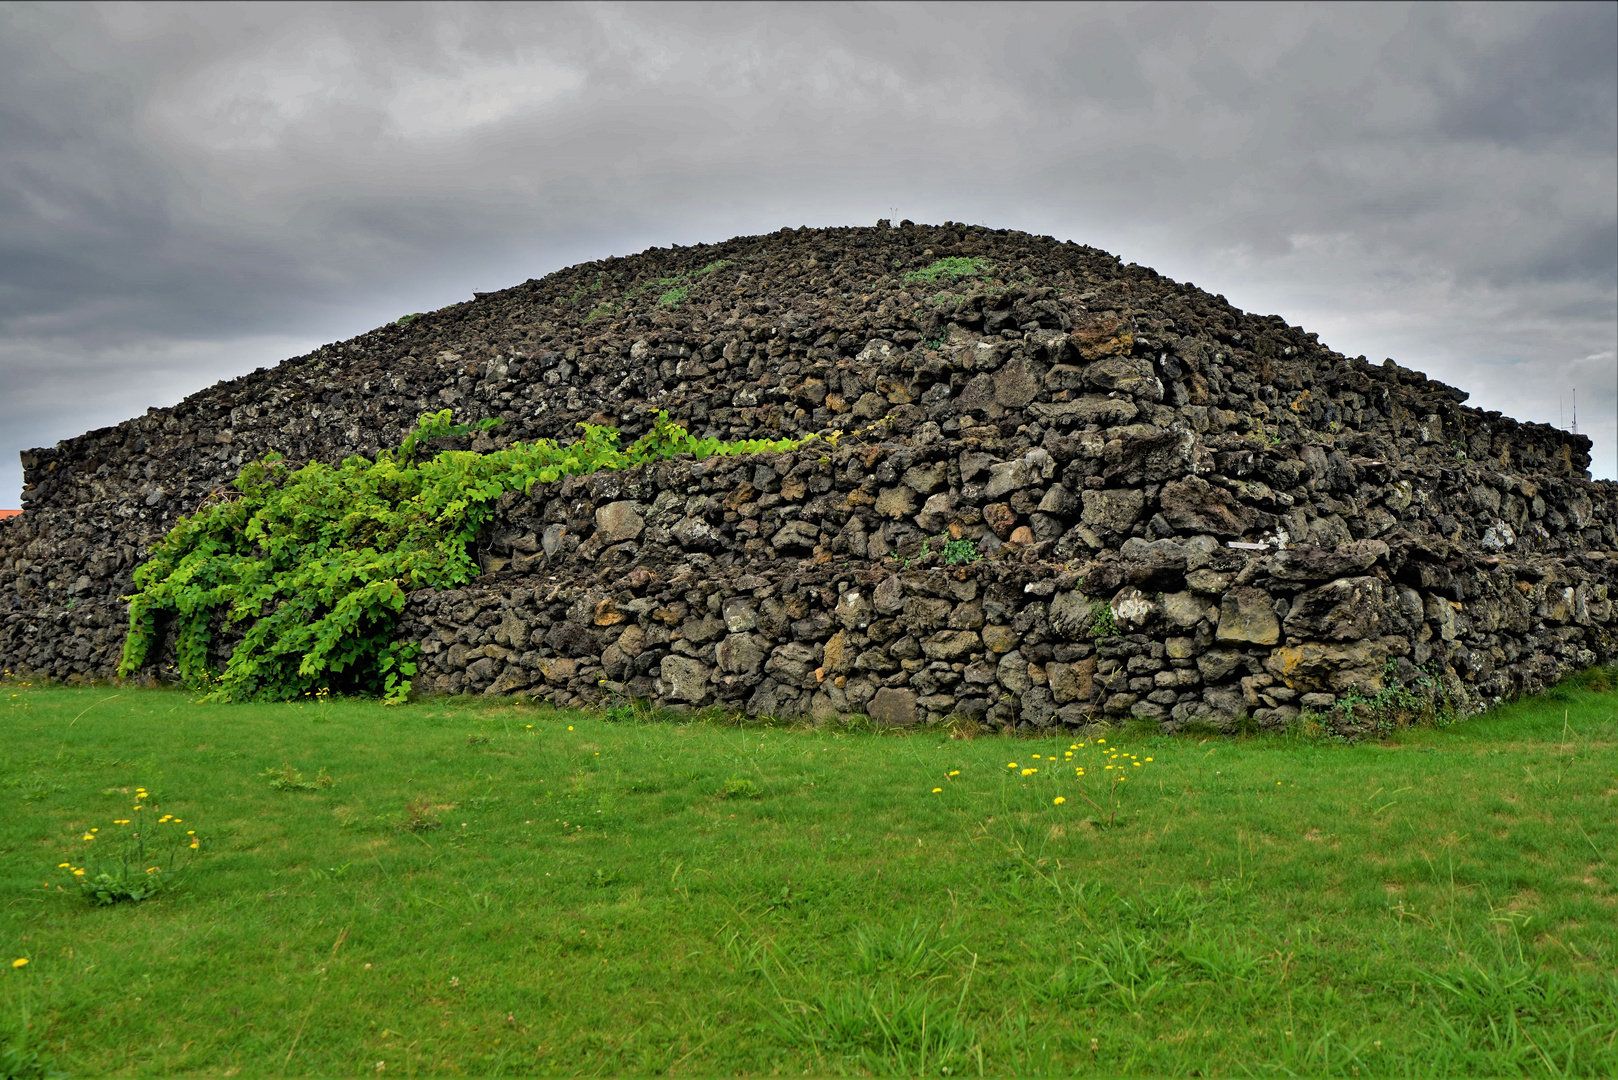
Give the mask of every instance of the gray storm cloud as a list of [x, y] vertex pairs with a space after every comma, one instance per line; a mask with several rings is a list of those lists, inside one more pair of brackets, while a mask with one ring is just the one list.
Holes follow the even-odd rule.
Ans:
[[0, 506], [17, 502], [17, 451], [121, 420], [211, 383], [393, 319], [606, 255], [804, 224], [867, 224], [879, 217], [980, 222], [1089, 243], [1313, 330], [1339, 351], [1397, 360], [1472, 391], [1473, 403], [1527, 419], [1565, 423], [1577, 387], [1580, 428], [1596, 440], [1596, 475], [1618, 476], [1618, 7], [1612, 4], [1299, 6], [297, 6], [0, 6]]

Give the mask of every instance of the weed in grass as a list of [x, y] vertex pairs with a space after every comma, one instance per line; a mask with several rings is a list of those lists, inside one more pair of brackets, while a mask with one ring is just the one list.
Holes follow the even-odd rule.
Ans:
[[82, 834], [78, 866], [72, 860], [59, 864], [58, 869], [68, 871], [80, 894], [95, 906], [142, 901], [179, 887], [194, 862], [201, 845], [194, 829], [180, 829], [185, 820], [168, 813], [158, 816], [144, 789], [137, 789], [136, 803], [127, 818], [114, 819], [109, 830], [93, 827]]
[[306, 780], [300, 772], [284, 762], [282, 768], [266, 770], [263, 775], [269, 779], [269, 788], [278, 791], [287, 791], [310, 792], [324, 790], [334, 785], [335, 779], [329, 775], [323, 766], [313, 780]]
[[402, 830], [414, 833], [420, 833], [440, 828], [442, 823], [435, 813], [440, 808], [434, 806], [427, 798], [417, 797], [408, 801], [398, 826]]
[[726, 779], [719, 793], [721, 799], [735, 799], [739, 798], [756, 799], [762, 798], [763, 791], [756, 782], [747, 777], [732, 775]]

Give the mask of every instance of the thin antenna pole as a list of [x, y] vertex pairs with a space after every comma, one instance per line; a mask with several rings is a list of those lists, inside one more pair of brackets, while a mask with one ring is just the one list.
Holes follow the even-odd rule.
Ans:
[[1572, 434], [1578, 434], [1577, 408], [1577, 392], [1575, 387], [1572, 393]]

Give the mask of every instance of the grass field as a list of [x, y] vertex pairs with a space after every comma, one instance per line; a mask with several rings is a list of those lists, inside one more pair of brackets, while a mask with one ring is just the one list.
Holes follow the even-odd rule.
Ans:
[[[1463, 724], [1357, 745], [1295, 739], [1023, 739], [637, 722], [478, 701], [426, 702], [396, 709], [343, 699], [274, 706], [198, 706], [183, 692], [0, 686], [0, 1047], [30, 1018], [29, 1046], [72, 1074], [174, 1074], [823, 1073], [1297, 1075], [1618, 1074], [1618, 696], [1601, 673]], [[125, 834], [165, 813], [197, 833], [197, 864], [176, 889], [139, 903], [89, 904], [70, 873]]]

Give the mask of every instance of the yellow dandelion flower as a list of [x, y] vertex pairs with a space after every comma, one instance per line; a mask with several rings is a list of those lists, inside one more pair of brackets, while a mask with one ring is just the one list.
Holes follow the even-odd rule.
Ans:
[[1109, 764], [1104, 767], [1107, 770], [1112, 770], [1116, 766]]
[[82, 839], [86, 841], [92, 841], [96, 838], [92, 833], [87, 833], [83, 835]]
[[83, 876], [85, 873], [84, 869], [79, 868], [72, 871], [75, 876]]
[[1096, 740], [1099, 746], [1106, 743], [1106, 740], [1103, 738], [1099, 738]]
[[159, 868], [154, 866], [154, 867], [147, 868], [146, 873], [150, 874], [158, 871]]
[[943, 789], [940, 787], [935, 787], [932, 791], [932, 793], [941, 793]]
[[172, 822], [177, 824], [182, 823], [183, 819], [178, 818], [174, 818]]
[[13, 961], [11, 966], [14, 968], [21, 968], [25, 966], [30, 962], [29, 959], [24, 957], [25, 958], [18, 958]]
[[1014, 769], [1018, 768], [1018, 763], [1014, 762], [1010, 762], [1006, 765], [1010, 769]]
[[165, 823], [171, 820], [172, 815], [165, 815], [159, 819], [159, 823]]
[[1148, 756], [1144, 761], [1151, 762], [1154, 760], [1152, 757]]
[[1132, 763], [1134, 767], [1141, 767], [1141, 763], [1137, 761]]
[[1024, 776], [1034, 775], [1038, 770], [1034, 768], [1025, 768], [1020, 772]]
[[196, 831], [192, 830], [187, 830], [187, 835], [194, 835]]
[[188, 845], [192, 849], [197, 849], [199, 846], [199, 842], [194, 840]]
[[951, 770], [947, 775], [951, 777], [958, 776], [960, 772], [959, 770]]
[[1065, 797], [1061, 796], [1054, 797], [1053, 803], [1056, 805], [1060, 805], [1066, 802]]
[[130, 819], [115, 819], [113, 823], [119, 825], [126, 825], [130, 823]]
[[1070, 744], [1069, 750], [1074, 750], [1078, 749], [1081, 744]]
[[1037, 760], [1041, 758], [1041, 755], [1037, 754], [1033, 754], [1032, 757], [1033, 759]]

